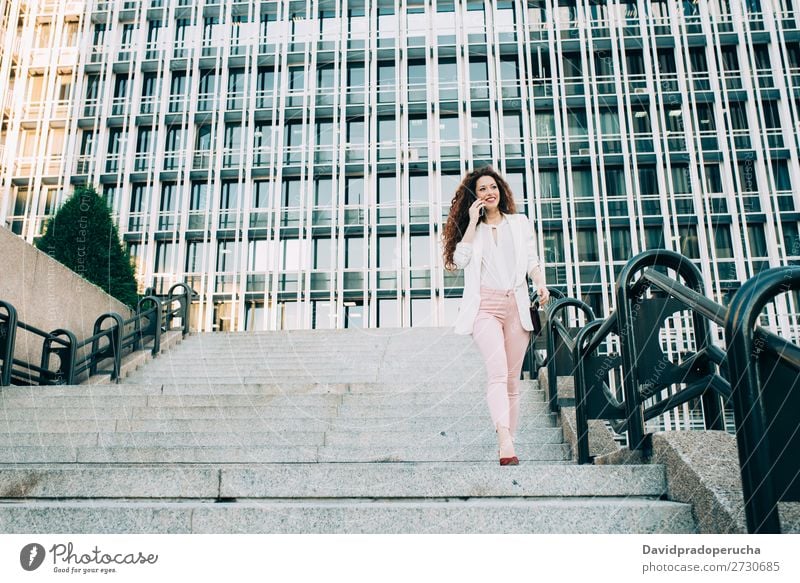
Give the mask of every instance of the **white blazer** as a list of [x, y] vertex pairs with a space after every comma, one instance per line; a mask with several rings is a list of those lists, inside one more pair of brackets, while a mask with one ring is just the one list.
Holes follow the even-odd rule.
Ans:
[[[457, 268], [464, 270], [464, 290], [454, 328], [455, 334], [468, 335], [472, 333], [474, 322], [480, 307], [481, 273], [484, 237], [477, 233], [472, 243], [459, 242], [454, 252], [453, 261]], [[506, 215], [512, 231], [516, 260], [513, 289], [516, 299], [521, 323], [524, 329], [529, 331], [533, 329], [529, 310], [530, 302], [526, 277], [536, 267], [543, 268], [535, 250], [535, 240], [532, 227], [527, 217], [523, 214]], [[480, 230], [487, 227], [480, 222], [476, 228]]]

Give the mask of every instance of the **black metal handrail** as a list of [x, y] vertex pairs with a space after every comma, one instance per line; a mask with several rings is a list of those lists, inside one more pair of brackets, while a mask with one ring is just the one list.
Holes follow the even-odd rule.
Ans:
[[6, 386], [11, 383], [13, 354], [18, 320], [16, 309], [10, 303], [0, 300], [0, 359], [2, 359], [2, 365], [0, 365], [0, 386]]
[[[124, 325], [124, 321], [121, 315], [114, 313], [106, 313], [97, 318], [93, 328], [94, 334], [81, 343], [81, 347], [91, 345], [91, 349], [82, 362], [76, 363], [81, 372], [88, 370], [90, 375], [101, 374], [109, 374], [111, 380], [117, 380], [121, 370], [122, 348], [121, 335]], [[112, 368], [108, 370], [99, 370], [99, 364], [109, 358], [112, 362]], [[102, 328], [106, 321], [113, 322], [108, 328]], [[103, 338], [108, 342], [104, 345], [100, 345]], [[134, 319], [139, 320], [135, 315]]]
[[[180, 318], [184, 335], [189, 333], [189, 309], [191, 301], [195, 294], [193, 290], [185, 283], [176, 283], [168, 289], [167, 300], [164, 306], [164, 311], [165, 325], [167, 329], [171, 329], [172, 323], [176, 318]], [[178, 307], [173, 307], [175, 302], [178, 302]], [[182, 291], [177, 291], [182, 288]]]
[[777, 502], [782, 501], [800, 501], [800, 463], [797, 453], [800, 448], [800, 412], [800, 348], [755, 326], [764, 306], [778, 294], [800, 289], [800, 266], [769, 269], [744, 283], [731, 300], [725, 329], [729, 352], [727, 361], [733, 390], [733, 401], [737, 441], [748, 530], [753, 533], [780, 533], [780, 523]]
[[[689, 304], [683, 302], [668, 295], [671, 288], [659, 288], [667, 297], [654, 297], [644, 300], [645, 288], [649, 285], [658, 286], [657, 280], [651, 281], [644, 277], [638, 282], [634, 282], [634, 277], [648, 267], [671, 269], [688, 283], [685, 287], [699, 292], [703, 290], [702, 276], [698, 268], [687, 258], [670, 250], [650, 250], [642, 253], [627, 263], [620, 274], [616, 288], [619, 330], [627, 333], [620, 334], [622, 365], [626, 373], [622, 376], [624, 396], [626, 403], [629, 445], [636, 449], [641, 449], [645, 438], [643, 413], [639, 390], [639, 383], [656, 375], [657, 387], [649, 390], [650, 396], [671, 385], [686, 383], [694, 385], [708, 379], [710, 389], [720, 383], [711, 384], [709, 377], [714, 376], [709, 361], [694, 362], [692, 367], [672, 365], [664, 356], [653, 335], [653, 322], [660, 324], [664, 317], [687, 308], [691, 311], [697, 352], [712, 344], [710, 330], [707, 320]], [[703, 406], [706, 429], [724, 429], [721, 404], [715, 392], [702, 391]], [[647, 319], [640, 318], [638, 314], [648, 309], [658, 311]], [[666, 370], [656, 373], [655, 367], [662, 364]], [[634, 305], [642, 306], [634, 314]], [[641, 347], [635, 344], [642, 341], [646, 343]], [[646, 327], [637, 329], [642, 323]]]
[[[745, 283], [727, 308], [702, 295], [702, 277], [693, 262], [670, 250], [652, 250], [635, 257], [622, 269], [617, 285], [617, 311], [604, 320], [591, 320], [574, 335], [551, 313], [550, 331], [572, 350], [571, 371], [562, 367], [549, 377], [551, 404], [557, 391], [557, 375], [573, 374], [575, 382], [578, 463], [589, 463], [588, 419], [606, 419], [618, 433], [626, 433], [630, 449], [648, 449], [643, 423], [700, 396], [702, 401], [706, 429], [724, 429], [722, 401], [733, 400], [749, 532], [780, 532], [777, 501], [800, 501], [800, 459], [796, 455], [800, 442], [797, 419], [800, 408], [800, 347], [756, 325], [761, 311], [777, 294], [800, 289], [800, 266], [777, 268], [763, 272]], [[657, 335], [665, 320], [678, 312], [690, 314], [695, 342], [695, 353], [684, 354], [677, 365], [665, 356]], [[712, 342], [710, 323], [724, 327], [727, 352]], [[597, 354], [613, 334], [619, 338], [619, 353]], [[622, 391], [610, 389], [609, 372], [621, 370]], [[551, 342], [548, 348], [548, 370], [558, 362], [557, 348]], [[674, 386], [682, 387], [663, 398], [664, 390]], [[665, 275], [666, 270], [672, 270], [682, 282]]]
[[562, 297], [547, 307], [548, 321], [546, 338], [548, 383], [549, 407], [551, 412], [556, 412], [558, 408], [558, 393], [557, 380], [559, 376], [574, 376], [576, 362], [573, 357], [573, 348], [579, 328], [570, 328], [561, 320], [567, 309], [571, 308], [582, 311], [588, 323], [595, 320], [595, 315], [591, 307], [583, 301], [574, 298]]
[[[536, 288], [529, 285], [529, 299], [533, 307], [534, 303], [539, 307], [542, 329], [538, 335], [532, 333], [523, 365], [523, 369], [528, 371], [531, 379], [536, 378], [539, 368], [546, 365], [546, 360], [543, 355], [547, 347], [548, 310], [546, 306], [539, 306], [538, 301], [538, 294]], [[551, 297], [551, 301], [565, 297], [563, 292], [557, 288], [547, 287]]]
[[[194, 293], [186, 284], [175, 284], [163, 299], [151, 294], [139, 300], [134, 316], [126, 319], [114, 312], [104, 313], [95, 321], [92, 335], [78, 342], [74, 334], [68, 330], [60, 329], [48, 333], [19, 320], [16, 309], [8, 302], [0, 301], [0, 387], [12, 384], [35, 384], [39, 385], [72, 384], [82, 375], [108, 374], [111, 380], [118, 380], [121, 370], [122, 357], [127, 352], [133, 352], [144, 348], [146, 344], [152, 341], [151, 354], [156, 355], [161, 349], [161, 335], [163, 331], [172, 329], [172, 323], [179, 318], [182, 335], [189, 333], [189, 309]], [[13, 357], [18, 330], [25, 330], [43, 339], [40, 366]], [[111, 360], [110, 368], [100, 369], [101, 363]], [[58, 358], [58, 366], [53, 370], [53, 357]]]
[[[49, 382], [39, 384], [73, 384], [77, 375], [73, 365], [77, 352], [77, 338], [71, 331], [64, 329], [57, 329], [46, 335], [44, 339], [41, 362], [41, 372]], [[51, 373], [51, 359], [54, 355], [59, 359], [59, 365], [55, 371]], [[33, 327], [21, 324], [20, 327], [33, 331]]]
[[[689, 260], [674, 252], [654, 249], [641, 254], [630, 261], [621, 271], [617, 285], [618, 310], [603, 321], [593, 322], [578, 333], [574, 342], [576, 420], [578, 435], [578, 463], [588, 463], [590, 458], [587, 433], [589, 419], [606, 419], [618, 433], [627, 433], [629, 448], [642, 449], [646, 448], [644, 422], [697, 397], [702, 397], [706, 429], [724, 429], [720, 397], [730, 396], [730, 388], [716, 371], [722, 363], [723, 353], [712, 344], [709, 327], [702, 315], [692, 310], [702, 283], [700, 272]], [[665, 319], [675, 313], [686, 309], [691, 310], [697, 348], [697, 352], [685, 356], [681, 364], [675, 364], [665, 356], [655, 334]], [[619, 338], [620, 352], [603, 355], [595, 354], [613, 334]], [[610, 371], [622, 368], [622, 391], [611, 391], [609, 378]], [[673, 270], [690, 285], [683, 285], [656, 270], [669, 268]], [[687, 385], [666, 398], [659, 398], [663, 390], [673, 385]], [[709, 300], [703, 303], [703, 310], [717, 313], [716, 305]], [[654, 398], [659, 400], [645, 409], [645, 402]], [[652, 295], [646, 297], [648, 288]]]
[[[51, 332], [47, 332], [19, 320], [17, 312], [13, 305], [4, 301], [0, 301], [0, 370], [0, 386], [6, 386], [13, 383], [38, 384], [52, 384], [74, 381], [74, 376], [70, 364], [74, 356], [76, 343], [74, 335], [68, 331], [59, 329]], [[14, 351], [19, 329], [41, 338], [42, 348], [39, 366], [14, 357]], [[51, 359], [55, 356], [58, 360], [58, 368], [51, 370]]]

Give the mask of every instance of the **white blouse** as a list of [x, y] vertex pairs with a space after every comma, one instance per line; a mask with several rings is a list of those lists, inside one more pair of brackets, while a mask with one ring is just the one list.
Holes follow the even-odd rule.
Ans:
[[[486, 223], [479, 223], [479, 233], [484, 239], [483, 244], [484, 252], [482, 257], [481, 274], [481, 286], [493, 289], [504, 290], [511, 290], [513, 287], [516, 257], [512, 231], [507, 218], [504, 215], [502, 220], [497, 226]], [[496, 229], [497, 241], [492, 234]]]

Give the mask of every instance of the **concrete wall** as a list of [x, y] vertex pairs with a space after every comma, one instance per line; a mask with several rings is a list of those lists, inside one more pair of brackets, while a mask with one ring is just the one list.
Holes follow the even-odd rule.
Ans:
[[[60, 328], [67, 329], [74, 333], [79, 341], [92, 335], [94, 322], [102, 314], [110, 311], [117, 312], [127, 319], [132, 313], [130, 309], [97, 287], [4, 228], [0, 228], [0, 300], [11, 303], [16, 309], [20, 320], [47, 332]], [[15, 357], [38, 365], [41, 353], [42, 342], [40, 337], [18, 330]]]

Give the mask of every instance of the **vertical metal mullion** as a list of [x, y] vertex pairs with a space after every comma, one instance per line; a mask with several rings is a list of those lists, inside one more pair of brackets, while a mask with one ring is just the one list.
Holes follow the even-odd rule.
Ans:
[[[603, 142], [604, 133], [599, 123], [601, 113], [599, 104], [597, 74], [593, 56], [595, 52], [593, 32], [593, 21], [589, 6], [585, 3], [581, 3], [585, 26], [585, 39], [583, 56], [586, 62], [582, 69], [582, 75], [587, 113], [587, 126], [590, 148], [589, 170], [591, 175], [593, 194], [592, 200], [595, 209], [602, 209], [607, 201], [607, 189], [604, 170], [606, 166]], [[609, 267], [613, 279], [613, 265], [611, 249], [610, 224], [609, 214], [598, 210], [595, 214], [595, 225], [600, 253], [599, 265], [601, 297], [605, 297], [605, 290], [609, 289]], [[619, 121], [619, 110], [617, 106], [616, 113]], [[593, 156], [592, 149], [597, 149]], [[606, 193], [605, 197], [601, 197], [602, 193]], [[618, 104], [624, 103], [621, 99]], [[595, 123], [590, 122], [594, 119]]]
[[[548, 8], [550, 16], [547, 22], [552, 93], [551, 97], [552, 101], [557, 157], [563, 160], [567, 160], [569, 147], [564, 131], [565, 119], [561, 109], [565, 107], [563, 75], [559, 75], [558, 71], [563, 68], [563, 63], [559, 63], [558, 56], [562, 54], [560, 34], [562, 29], [560, 25], [556, 27], [557, 8], [558, 4], [556, 0], [548, 0]], [[564, 246], [565, 253], [564, 257], [566, 277], [566, 295], [577, 293], [578, 285], [574, 271], [566, 267], [576, 265], [578, 257], [576, 243], [577, 235], [574, 222], [569, 220], [569, 204], [567, 196], [567, 176], [570, 166], [566, 165], [564, 174], [558, 169], [559, 185], [559, 195], [562, 211], [561, 215], [562, 233], [569, 236], [565, 237]]]
[[[784, 141], [784, 148], [788, 150], [789, 156], [787, 163], [791, 184], [800, 184], [800, 172], [797, 149], [785, 145], [794, 143], [795, 134], [790, 131], [792, 116], [793, 100], [790, 96], [793, 92], [790, 83], [790, 75], [786, 75], [786, 68], [782, 72], [778, 66], [772, 66], [776, 73], [774, 77], [779, 95], [777, 106], [781, 120], [781, 134]], [[779, 266], [782, 262], [777, 245], [770, 244], [782, 240], [782, 224], [780, 207], [777, 201], [777, 181], [772, 168], [772, 156], [765, 160], [766, 171], [769, 182], [774, 188], [774, 192], [771, 197], [775, 203], [772, 221], [767, 221], [765, 235], [767, 239], [768, 256], [771, 266]], [[769, 27], [772, 31], [770, 42], [773, 63], [780, 63], [786, 52], [786, 39], [780, 12], [774, 11], [772, 5], [766, 2], [767, 17], [772, 20], [773, 27]], [[790, 330], [787, 320], [784, 324], [786, 330]], [[762, 127], [766, 130], [766, 123]]]
[[[791, 88], [784, 70], [776, 65], [782, 61], [786, 43], [780, 12], [776, 11], [771, 3], [765, 3], [765, 19], [766, 29], [771, 32], [769, 45], [774, 74], [773, 78], [779, 97], [777, 105], [781, 121], [789, 120], [789, 124], [781, 123], [781, 132], [784, 142], [784, 147], [794, 139], [787, 129], [791, 122]], [[765, 160], [765, 171], [767, 179], [767, 189], [773, 189], [770, 198], [774, 203], [771, 220], [765, 221], [765, 237], [767, 241], [767, 249], [768, 259], [771, 267], [779, 266], [781, 262], [777, 246], [779, 239], [782, 235], [781, 212], [778, 201], [777, 180], [772, 168], [773, 155], [769, 154]], [[774, 303], [778, 310], [773, 310], [770, 303], [770, 325], [776, 325], [779, 331], [791, 332], [791, 324], [788, 316], [790, 307], [785, 294], [775, 298]], [[789, 153], [787, 163], [790, 180], [795, 184], [800, 183], [800, 172], [798, 172], [798, 156], [795, 148], [787, 148]], [[762, 137], [766, 132], [766, 125], [762, 107], [761, 115]], [[766, 151], [770, 153], [769, 136], [766, 136]]]
[[[655, 168], [658, 185], [659, 201], [662, 211], [662, 225], [666, 234], [668, 222], [665, 213], [669, 206], [669, 202], [667, 198], [668, 187], [671, 182], [671, 176], [668, 176], [664, 167], [664, 162], [669, 158], [668, 154], [669, 150], [668, 143], [665, 105], [667, 104], [662, 91], [663, 86], [660, 69], [658, 65], [658, 48], [655, 31], [651, 26], [643, 26], [643, 57], [646, 79], [655, 80], [655, 84], [648, 84], [650, 99], [650, 111], [658, 115], [651, 115], [651, 130], [653, 134], [653, 142], [656, 161]], [[671, 21], [670, 26], [673, 37], [678, 37], [678, 26], [683, 17], [679, 16]], [[682, 14], [677, 0], [672, 0], [671, 4], [675, 14]], [[640, 23], [644, 24], [640, 15]], [[668, 244], [665, 236], [665, 245]]]
[[[755, 154], [752, 159], [758, 197], [762, 206], [761, 212], [765, 214], [768, 222], [774, 221], [777, 213], [777, 197], [769, 192], [769, 176], [771, 172], [765, 167], [770, 165], [767, 155], [768, 143], [763, 133], [765, 127], [763, 112], [760, 83], [756, 73], [757, 69], [752, 33], [748, 19], [749, 11], [745, 11], [742, 20], [743, 29], [740, 36], [744, 38], [743, 46], [746, 59], [740, 62], [740, 67], [749, 69], [748, 75], [742, 75], [747, 96], [746, 106], [750, 114], [748, 124], [752, 150]], [[744, 210], [741, 215], [745, 219], [740, 223], [741, 235], [739, 242], [731, 233], [736, 264], [751, 264], [747, 226], [748, 211]], [[744, 185], [740, 183], [739, 195], [745, 196]], [[736, 170], [738, 171], [738, 157], [736, 157]], [[736, 221], [738, 215], [731, 218]], [[743, 277], [747, 273], [742, 271]], [[738, 8], [744, 8], [743, 4]]]

